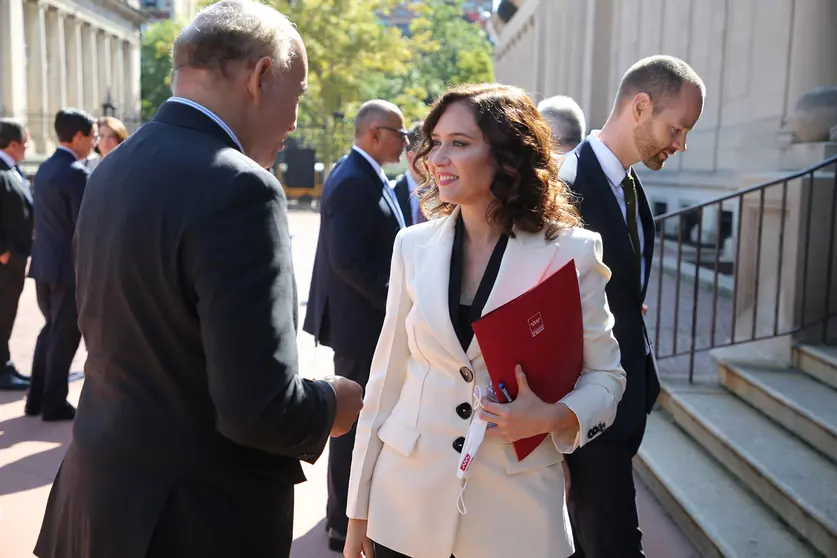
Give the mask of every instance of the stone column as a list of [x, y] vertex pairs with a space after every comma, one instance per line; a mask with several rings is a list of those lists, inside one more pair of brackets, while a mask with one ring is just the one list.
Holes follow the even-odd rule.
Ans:
[[0, 0], [0, 81], [3, 85], [0, 89], [0, 115], [16, 118], [22, 121], [26, 121], [27, 103], [27, 97], [26, 60], [24, 34], [24, 17], [23, 0]]
[[816, 86], [837, 84], [837, 66], [834, 62], [837, 57], [837, 3], [832, 0], [804, 0], [794, 2], [793, 21], [785, 111], [787, 115], [792, 115], [796, 102], [803, 93]]
[[[111, 37], [103, 31], [98, 37], [98, 43], [97, 47], [99, 56], [98, 65], [99, 63], [99, 88], [100, 98], [98, 101], [100, 105], [108, 98], [113, 103], [112, 80]], [[97, 112], [101, 112], [100, 108]]]
[[55, 10], [48, 10], [46, 14], [47, 32], [47, 41], [48, 81], [50, 93], [49, 111], [53, 114], [67, 106], [67, 59], [65, 47], [64, 27], [65, 17], [62, 12]]
[[66, 42], [67, 68], [68, 101], [69, 105], [81, 109], [85, 109], [85, 93], [83, 65], [84, 57], [82, 39], [82, 21], [71, 17], [66, 22], [65, 34]]
[[127, 43], [125, 51], [126, 59], [125, 67], [127, 68], [126, 77], [126, 102], [125, 113], [132, 121], [132, 126], [138, 126], [141, 118], [141, 52], [138, 36], [135, 40]]
[[113, 84], [113, 98], [112, 102], [116, 107], [117, 116], [124, 120], [126, 111], [124, 59], [123, 40], [117, 37], [112, 40], [112, 44], [113, 76], [112, 80]]
[[49, 139], [52, 119], [48, 105], [46, 32], [45, 9], [43, 4], [28, 1], [25, 5], [26, 13], [26, 26], [25, 30], [27, 50], [27, 92], [29, 116], [28, 120], [34, 151], [40, 154], [46, 154], [50, 149]]
[[82, 36], [84, 56], [84, 96], [86, 103], [86, 110], [92, 114], [99, 114], [102, 97], [99, 86], [98, 41], [98, 29], [90, 25], [87, 25]]

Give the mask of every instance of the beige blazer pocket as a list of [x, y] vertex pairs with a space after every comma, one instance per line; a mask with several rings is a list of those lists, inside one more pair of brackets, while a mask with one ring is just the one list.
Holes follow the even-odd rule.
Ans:
[[534, 451], [523, 460], [519, 461], [512, 444], [508, 444], [503, 447], [506, 455], [506, 468], [507, 474], [512, 475], [544, 468], [557, 464], [562, 460], [562, 455], [555, 447], [549, 435]]
[[389, 446], [405, 457], [410, 457], [420, 436], [420, 432], [406, 425], [394, 417], [390, 416], [382, 425], [378, 432], [378, 437], [384, 444]]

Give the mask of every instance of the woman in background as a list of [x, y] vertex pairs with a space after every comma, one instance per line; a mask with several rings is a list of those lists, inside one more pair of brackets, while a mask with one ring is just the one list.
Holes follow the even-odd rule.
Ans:
[[99, 119], [98, 122], [99, 135], [98, 150], [102, 157], [104, 157], [125, 140], [129, 135], [127, 129], [122, 121], [114, 117], [107, 116]]
[[[423, 126], [423, 141], [413, 166], [425, 175], [424, 213], [440, 218], [402, 230], [395, 240], [385, 322], [373, 360], [354, 448], [347, 514], [350, 521], [344, 553], [345, 558], [448, 558], [567, 557], [573, 553], [561, 463], [564, 455], [593, 440], [612, 423], [626, 384], [604, 290], [611, 273], [602, 263], [601, 236], [583, 229], [553, 160], [549, 128], [523, 89], [497, 84], [473, 84], [453, 88], [438, 98]], [[487, 404], [481, 411], [470, 403], [490, 381], [471, 322], [525, 292], [572, 259], [576, 264], [583, 316], [584, 367], [573, 391], [553, 405], [542, 401], [527, 386], [524, 371], [517, 370], [518, 398], [508, 405]], [[469, 467], [466, 486], [457, 476], [462, 449], [475, 416], [493, 423]], [[519, 462], [510, 442], [544, 433], [551, 434], [524, 460]]]

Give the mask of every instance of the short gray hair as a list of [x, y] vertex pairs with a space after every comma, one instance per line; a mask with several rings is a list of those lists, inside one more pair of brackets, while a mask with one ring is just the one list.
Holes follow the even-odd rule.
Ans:
[[355, 118], [355, 138], [360, 137], [370, 125], [381, 121], [391, 114], [400, 114], [400, 109], [394, 104], [388, 101], [378, 99], [365, 102], [360, 108]]
[[584, 113], [578, 104], [570, 97], [559, 95], [545, 99], [538, 104], [538, 110], [549, 123], [555, 140], [566, 147], [573, 148], [583, 140], [586, 130], [586, 123]]
[[655, 55], [638, 61], [627, 70], [622, 79], [617, 96], [617, 104], [634, 98], [637, 94], [644, 93], [648, 95], [654, 104], [654, 113], [658, 112], [669, 105], [671, 101], [678, 97], [683, 83], [690, 83], [699, 89], [704, 98], [706, 93], [705, 85], [695, 70], [686, 62], [676, 57], [664, 55]]
[[269, 6], [250, 0], [222, 0], [203, 9], [195, 17], [179, 34], [172, 47], [172, 63], [175, 72], [182, 68], [218, 70], [225, 76], [226, 63], [237, 61], [254, 61], [267, 55], [271, 58], [277, 71], [287, 69], [298, 53], [294, 43], [301, 42], [298, 32], [288, 18]]

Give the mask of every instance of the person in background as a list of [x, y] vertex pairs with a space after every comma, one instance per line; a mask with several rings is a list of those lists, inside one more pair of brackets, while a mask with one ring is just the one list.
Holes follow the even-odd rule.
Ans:
[[[459, 558], [565, 558], [573, 552], [560, 463], [565, 455], [593, 441], [613, 420], [625, 383], [604, 290], [610, 273], [602, 263], [600, 235], [583, 229], [552, 157], [549, 128], [523, 89], [499, 84], [469, 84], [447, 90], [435, 103], [423, 125], [423, 141], [416, 156], [416, 167], [429, 174], [423, 204], [428, 217], [439, 216], [423, 225], [405, 229], [396, 237], [383, 331], [376, 348], [353, 453], [348, 510], [350, 522], [344, 556], [386, 558], [454, 557]], [[482, 411], [471, 404], [490, 380], [472, 322], [522, 294], [573, 259], [577, 267], [583, 322], [583, 368], [573, 390], [555, 405], [542, 401], [527, 387], [525, 371], [517, 370], [518, 398], [507, 404], [484, 403]], [[471, 424], [477, 416], [493, 424], [469, 468], [466, 486], [457, 477], [459, 461]], [[510, 442], [544, 433], [551, 433], [523, 462], [518, 460]]]
[[410, 128], [406, 150], [406, 157], [408, 165], [407, 171], [396, 179], [393, 188], [407, 226], [424, 222], [427, 220], [422, 211], [419, 199], [421, 194], [417, 191], [421, 182], [421, 178], [413, 167], [413, 163], [415, 159], [415, 150], [421, 142], [421, 133], [422, 123], [418, 122]]
[[24, 159], [29, 139], [29, 131], [21, 124], [12, 119], [0, 119], [0, 390], [27, 390], [30, 384], [29, 378], [19, 372], [12, 361], [9, 346], [9, 341], [17, 314], [19, 299], [24, 286], [26, 266], [31, 250], [33, 231], [33, 201], [30, 185], [19, 164]]
[[633, 166], [640, 162], [652, 170], [660, 170], [670, 156], [686, 150], [686, 137], [701, 115], [706, 89], [700, 77], [685, 61], [669, 56], [653, 56], [636, 62], [623, 76], [610, 116], [600, 131], [594, 131], [572, 152], [567, 154], [560, 168], [561, 179], [577, 194], [579, 212], [587, 228], [601, 235], [604, 247], [603, 260], [613, 274], [607, 288], [607, 297], [615, 319], [614, 332], [621, 348], [621, 364], [627, 374], [627, 389], [620, 403], [615, 422], [601, 438], [567, 457], [572, 483], [568, 502], [573, 529], [577, 542], [576, 558], [639, 558], [643, 556], [642, 537], [638, 522], [632, 460], [642, 441], [647, 419], [661, 389], [644, 312], [644, 301], [653, 258], [655, 227], [648, 201]]
[[538, 105], [538, 110], [550, 125], [552, 138], [559, 154], [570, 152], [581, 142], [585, 135], [586, 123], [583, 111], [571, 97], [558, 95], [542, 100]]
[[[317, 342], [334, 349], [334, 374], [352, 379], [364, 387], [368, 378], [373, 354], [384, 320], [390, 264], [395, 235], [406, 225], [390, 183], [382, 169], [382, 165], [399, 162], [408, 135], [400, 108], [386, 101], [372, 100], [362, 104], [355, 119], [355, 142], [346, 159], [332, 170], [325, 184], [320, 211], [321, 217], [318, 241], [304, 327]], [[327, 522], [330, 549], [342, 552], [348, 523], [346, 504], [355, 428], [347, 436], [331, 439], [329, 447]]]
[[102, 117], [98, 120], [99, 138], [97, 148], [102, 158], [106, 157], [109, 153], [124, 141], [129, 136], [128, 131], [123, 122], [114, 117], [107, 116]]
[[37, 338], [31, 373], [31, 383], [24, 412], [29, 416], [41, 415], [44, 421], [73, 420], [76, 409], [67, 400], [70, 367], [81, 339], [78, 323], [72, 249], [72, 243], [87, 181], [90, 172], [83, 162], [95, 145], [97, 133], [96, 120], [84, 111], [69, 108], [57, 112], [54, 125], [59, 144], [54, 154], [40, 165], [35, 177], [34, 208], [34, 236], [31, 261], [28, 274], [35, 282], [38, 305], [45, 319], [45, 324]]

